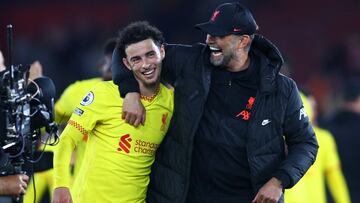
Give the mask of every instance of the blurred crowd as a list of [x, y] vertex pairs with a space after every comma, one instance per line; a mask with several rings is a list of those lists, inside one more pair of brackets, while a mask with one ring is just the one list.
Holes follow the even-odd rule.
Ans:
[[[359, 174], [360, 166], [356, 157], [360, 152], [359, 148], [360, 144], [360, 25], [360, 1], [346, 0], [342, 1], [330, 0], [291, 2], [280, 0], [267, 1], [263, 0], [243, 1], [254, 13], [260, 26], [260, 33], [271, 38], [275, 42], [286, 57], [283, 73], [289, 75], [296, 80], [302, 90], [311, 94], [317, 103], [314, 122], [330, 132], [335, 141], [340, 161], [337, 167], [343, 171], [352, 202], [359, 202], [360, 180]], [[117, 32], [124, 25], [134, 20], [147, 20], [159, 27], [163, 31], [167, 42], [172, 43], [180, 42], [189, 44], [199, 41], [205, 41], [205, 36], [201, 32], [194, 29], [193, 25], [206, 20], [203, 16], [209, 16], [215, 6], [224, 1], [216, 0], [207, 0], [191, 1], [187, 0], [127, 1], [104, 0], [100, 1], [88, 1], [82, 0], [61, 2], [40, 0], [24, 1], [0, 1], [0, 48], [7, 57], [6, 36], [6, 24], [14, 24], [14, 64], [28, 64], [38, 60], [42, 63], [44, 75], [53, 79], [57, 91], [56, 96], [60, 97], [65, 88], [76, 81], [100, 76], [99, 67], [104, 64], [102, 47], [106, 39], [117, 36]]]

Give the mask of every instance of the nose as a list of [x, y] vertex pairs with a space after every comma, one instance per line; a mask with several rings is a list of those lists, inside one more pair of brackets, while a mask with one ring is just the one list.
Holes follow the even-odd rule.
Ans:
[[214, 41], [215, 37], [211, 36], [213, 35], [207, 34], [206, 39], [206, 44], [210, 44], [215, 42]]
[[146, 68], [144, 69], [149, 68], [150, 64], [147, 58], [146, 57], [142, 59], [142, 68]]

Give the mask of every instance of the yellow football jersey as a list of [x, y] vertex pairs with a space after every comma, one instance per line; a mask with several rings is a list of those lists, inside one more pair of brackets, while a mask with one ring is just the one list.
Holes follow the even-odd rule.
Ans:
[[123, 99], [119, 96], [118, 87], [111, 81], [107, 82], [100, 82], [86, 96], [75, 110], [69, 121], [67, 126], [61, 136], [61, 140], [55, 153], [54, 161], [55, 177], [55, 187], [70, 187], [70, 179], [65, 172], [68, 168], [70, 160], [70, 155], [76, 144], [80, 142], [84, 137], [88, 136], [88, 141], [82, 165], [73, 185], [71, 191], [74, 202], [144, 202], [145, 200], [151, 166], [154, 161], [154, 155], [168, 128], [173, 111], [173, 92], [162, 85], [158, 94], [151, 102], [142, 100], [146, 110], [146, 122], [144, 126], [134, 127], [126, 123], [121, 117]]

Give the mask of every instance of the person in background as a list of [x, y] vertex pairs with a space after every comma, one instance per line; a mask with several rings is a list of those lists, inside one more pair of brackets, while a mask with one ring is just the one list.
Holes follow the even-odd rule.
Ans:
[[360, 167], [360, 162], [357, 161], [357, 155], [360, 154], [360, 115], [360, 77], [348, 77], [344, 83], [342, 90], [343, 99], [341, 107], [326, 121], [321, 125], [333, 134], [336, 141], [341, 162], [342, 162], [342, 167], [348, 186], [352, 202], [360, 202], [360, 173], [359, 175]]
[[316, 121], [316, 100], [310, 95], [305, 96], [303, 93], [300, 93], [306, 112], [312, 122], [317, 139], [320, 147], [318, 152], [317, 159], [304, 176], [294, 187], [285, 191], [285, 203], [301, 203], [308, 202], [325, 203], [327, 202], [326, 191], [326, 184], [330, 190], [332, 198], [336, 203], [349, 203], [351, 202], [349, 193], [345, 179], [341, 169], [341, 165], [338, 154], [335, 141], [330, 132], [317, 126]]
[[[118, 46], [122, 53], [122, 59], [128, 69], [132, 71], [139, 83], [142, 101], [148, 112], [147, 125], [136, 128], [124, 122], [120, 117], [123, 101], [119, 96], [118, 87], [111, 81], [100, 82], [88, 93], [76, 108], [63, 132], [54, 157], [55, 187], [53, 198], [53, 203], [73, 202], [119, 202], [134, 203], [145, 201], [151, 166], [154, 161], [157, 148], [162, 141], [168, 128], [173, 110], [173, 92], [160, 83], [161, 64], [165, 54], [163, 46], [164, 39], [160, 31], [146, 22], [133, 22], [120, 31]], [[66, 172], [69, 166], [71, 154], [77, 144], [82, 142], [84, 135], [88, 138], [86, 149], [81, 167], [70, 192], [70, 178]]]
[[[303, 108], [296, 84], [293, 80], [278, 73], [284, 61], [279, 51], [266, 37], [256, 34], [258, 27], [250, 11], [238, 2], [220, 4], [216, 9], [208, 22], [195, 26], [207, 34], [205, 44], [197, 44], [193, 46], [181, 45], [165, 45], [166, 55], [163, 65], [163, 79], [175, 88], [175, 105], [174, 116], [169, 131], [159, 149], [152, 171], [147, 200], [149, 202], [258, 202], [283, 202], [283, 189], [292, 187], [305, 173], [315, 160], [318, 147], [315, 134]], [[136, 80], [121, 62], [119, 51], [115, 50], [113, 58], [113, 81], [119, 85], [121, 95], [125, 97], [123, 115], [126, 121], [137, 126], [144, 121], [144, 109], [141, 104]], [[285, 155], [285, 141], [289, 149], [289, 153]]]

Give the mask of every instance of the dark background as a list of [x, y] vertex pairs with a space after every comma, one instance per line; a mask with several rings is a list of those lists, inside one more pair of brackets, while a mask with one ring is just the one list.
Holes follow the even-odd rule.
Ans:
[[[139, 20], [147, 20], [162, 30], [168, 43], [184, 43], [189, 44], [205, 41], [205, 34], [195, 29], [194, 24], [207, 21], [210, 17], [213, 11], [219, 4], [233, 1], [204, 0], [90, 0], [0, 0], [0, 48], [7, 59], [6, 32], [6, 24], [12, 24], [14, 28], [14, 49], [13, 64], [29, 64], [36, 60], [40, 61], [43, 66], [44, 74], [52, 78], [56, 86], [58, 98], [66, 87], [77, 80], [99, 76], [98, 67], [103, 53], [102, 46], [106, 39], [117, 35], [118, 30], [132, 21]], [[259, 34], [264, 35], [277, 45], [284, 56], [292, 76], [301, 88], [305, 88], [315, 96], [318, 102], [319, 118], [325, 118], [331, 115], [340, 103], [341, 88], [344, 81], [353, 76], [360, 76], [360, 0], [304, 0], [300, 1], [282, 0], [245, 0], [240, 1], [250, 8], [260, 28]]]
[[[205, 35], [192, 27], [197, 23], [207, 21], [211, 15], [215, 7], [221, 3], [230, 1], [208, 0], [140, 0], [122, 1], [116, 0], [87, 1], [83, 0], [63, 1], [35, 0], [1, 0], [0, 5], [0, 48], [4, 53], [6, 60], [6, 25], [11, 23], [14, 27], [14, 64], [28, 64], [38, 59], [44, 67], [44, 74], [52, 78], [57, 88], [57, 97], [59, 97], [66, 86], [77, 80], [98, 76], [97, 68], [102, 54], [102, 45], [107, 38], [116, 36], [119, 29], [134, 20], [147, 20], [161, 29], [169, 43], [193, 43], [205, 41]], [[295, 79], [300, 87], [305, 87], [315, 95], [319, 102], [320, 115], [325, 116], [331, 113], [336, 106], [342, 81], [351, 75], [360, 75], [360, 0], [307, 0], [297, 1], [275, 0], [247, 0], [242, 2], [250, 8], [260, 28], [260, 32], [276, 44], [282, 52], [292, 71], [291, 77]]]

